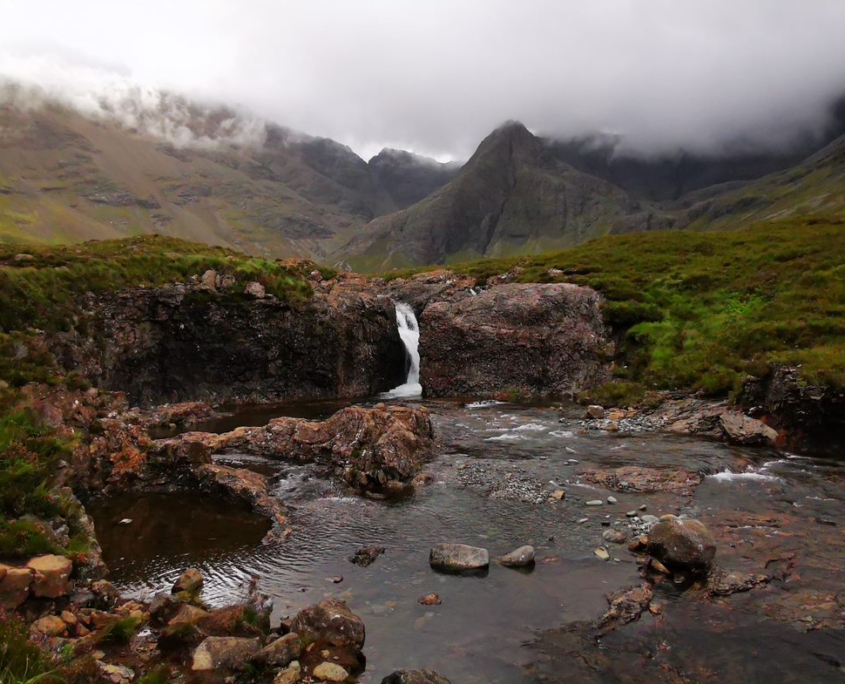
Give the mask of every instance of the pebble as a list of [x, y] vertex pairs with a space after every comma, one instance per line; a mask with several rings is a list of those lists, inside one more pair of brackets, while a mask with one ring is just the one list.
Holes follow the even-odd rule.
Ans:
[[598, 547], [594, 552], [597, 557], [601, 560], [606, 561], [610, 558], [608, 551], [602, 547]]
[[641, 518], [642, 522], [648, 525], [655, 524], [659, 522], [659, 518], [653, 515], [642, 515]]
[[602, 537], [604, 541], [612, 543], [619, 544], [625, 543], [627, 539], [627, 534], [620, 530], [612, 529], [608, 529], [603, 532]]
[[591, 500], [586, 502], [587, 507], [588, 506], [599, 506], [603, 505], [603, 501], [601, 500]]
[[324, 662], [313, 669], [313, 676], [318, 679], [325, 681], [341, 682], [347, 679], [349, 675], [345, 669], [334, 663], [328, 662]]
[[556, 490], [550, 495], [550, 499], [559, 501], [564, 499], [565, 497], [565, 492], [562, 490]]
[[647, 505], [644, 504], [639, 507], [640, 512], [641, 511], [646, 511], [647, 509]]
[[632, 511], [627, 511], [625, 515], [630, 518], [637, 517], [637, 512], [634, 510], [630, 510]]
[[616, 498], [612, 496], [608, 496], [607, 499], [607, 503], [610, 504], [615, 504], [617, 503], [617, 499]]
[[589, 518], [585, 518], [587, 517], [583, 518], [582, 518], [577, 521], [577, 524], [581, 524], [585, 523], [589, 521]]

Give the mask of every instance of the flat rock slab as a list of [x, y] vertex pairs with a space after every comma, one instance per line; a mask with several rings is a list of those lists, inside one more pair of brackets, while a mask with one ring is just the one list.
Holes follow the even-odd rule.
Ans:
[[430, 552], [430, 564], [433, 569], [456, 572], [480, 570], [489, 568], [489, 552], [483, 548], [459, 544], [443, 543], [434, 546]]

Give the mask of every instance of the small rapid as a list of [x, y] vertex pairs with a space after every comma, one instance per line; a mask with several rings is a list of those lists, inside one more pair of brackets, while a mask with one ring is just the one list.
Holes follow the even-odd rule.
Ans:
[[408, 364], [408, 373], [406, 382], [381, 395], [381, 398], [389, 399], [402, 398], [412, 398], [421, 397], [422, 391], [420, 380], [420, 364], [419, 343], [420, 333], [418, 323], [413, 310], [409, 305], [401, 302], [396, 302], [396, 316], [399, 335], [405, 347]]

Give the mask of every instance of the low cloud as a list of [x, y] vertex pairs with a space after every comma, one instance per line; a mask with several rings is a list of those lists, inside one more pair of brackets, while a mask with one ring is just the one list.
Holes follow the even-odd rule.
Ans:
[[228, 120], [215, 115], [205, 122], [235, 140], [259, 141], [264, 117], [302, 131], [341, 140], [366, 157], [386, 146], [409, 149], [440, 158], [465, 158], [491, 129], [507, 119], [518, 119], [538, 133], [567, 138], [598, 132], [620, 135], [623, 151], [654, 155], [681, 149], [717, 154], [739, 146], [747, 149], [785, 147], [797, 137], [821, 133], [830, 122], [830, 105], [845, 92], [845, 4], [839, 0], [590, 0], [431, 0], [423, 4], [388, 0], [281, 2], [266, 0], [150, 0], [141, 12], [137, 4], [94, 0], [9, 0], [0, 11], [0, 74], [29, 83], [93, 116], [108, 114], [183, 145], [216, 135], [195, 125], [188, 102], [225, 103], [237, 108]]

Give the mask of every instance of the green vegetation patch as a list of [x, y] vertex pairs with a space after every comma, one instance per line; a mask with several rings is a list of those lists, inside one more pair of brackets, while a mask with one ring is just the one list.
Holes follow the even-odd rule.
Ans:
[[290, 304], [302, 304], [311, 297], [313, 290], [306, 277], [314, 268], [331, 277], [332, 272], [305, 261], [288, 263], [254, 258], [223, 248], [191, 243], [176, 239], [152, 235], [119, 240], [102, 241], [57, 247], [43, 247], [32, 245], [0, 245], [0, 332], [39, 328], [51, 332], [68, 330], [79, 324], [82, 315], [80, 300], [86, 292], [96, 293], [140, 287], [154, 287], [176, 282], [184, 282], [209, 270], [236, 277], [236, 284], [228, 293], [232, 296], [242, 295], [248, 282], [259, 281], [267, 292]]
[[[773, 363], [800, 364], [805, 381], [841, 388], [845, 387], [845, 224], [837, 218], [816, 217], [759, 224], [743, 230], [715, 233], [680, 231], [653, 232], [601, 238], [578, 247], [541, 256], [479, 261], [454, 266], [454, 271], [483, 279], [510, 272], [512, 282], [570, 282], [594, 287], [605, 296], [604, 315], [620, 341], [620, 355], [615, 374], [624, 384], [607, 395], [620, 401], [654, 389], [693, 389], [717, 396], [738, 388], [744, 375], [765, 376]], [[393, 271], [386, 278], [409, 276], [413, 271]]]

